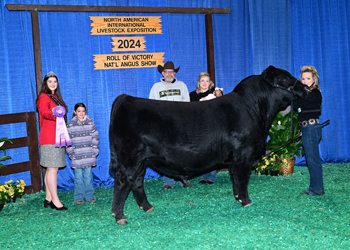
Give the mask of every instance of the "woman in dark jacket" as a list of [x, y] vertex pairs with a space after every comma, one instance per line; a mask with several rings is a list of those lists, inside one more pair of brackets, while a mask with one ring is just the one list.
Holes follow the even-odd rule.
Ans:
[[[203, 73], [200, 73], [199, 78], [197, 82], [197, 86], [195, 90], [190, 93], [190, 102], [199, 101], [203, 98], [205, 99], [209, 94], [212, 94], [215, 89], [214, 84], [211, 80], [209, 74], [205, 72], [201, 72]], [[200, 184], [212, 184], [216, 181], [217, 175], [216, 170], [213, 171], [208, 173], [201, 176]]]
[[319, 117], [321, 113], [322, 97], [319, 86], [319, 78], [317, 70], [312, 66], [304, 66], [301, 70], [300, 80], [303, 84], [307, 85], [310, 91], [306, 97], [301, 99], [295, 100], [293, 103], [293, 109], [298, 112], [298, 121], [301, 127], [302, 140], [305, 153], [305, 158], [310, 174], [310, 185], [308, 189], [302, 192], [302, 194], [306, 194], [314, 196], [320, 196], [324, 195], [322, 165], [319, 150], [319, 144], [322, 138], [322, 130], [319, 121]]

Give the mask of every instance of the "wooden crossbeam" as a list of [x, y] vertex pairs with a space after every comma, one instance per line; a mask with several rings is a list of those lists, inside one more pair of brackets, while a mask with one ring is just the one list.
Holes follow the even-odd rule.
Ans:
[[125, 13], [176, 13], [199, 14], [228, 14], [231, 9], [229, 8], [195, 8], [173, 7], [139, 7], [117, 6], [94, 6], [72, 5], [32, 5], [10, 4], [6, 4], [7, 9], [10, 11], [29, 11], [60, 12], [102, 12]]

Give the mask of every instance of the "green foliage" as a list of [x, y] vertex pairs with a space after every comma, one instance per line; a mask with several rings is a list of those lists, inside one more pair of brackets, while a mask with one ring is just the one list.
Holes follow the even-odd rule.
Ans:
[[[6, 151], [3, 147], [3, 146], [5, 142], [9, 142], [9, 143], [13, 144], [12, 141], [7, 138], [3, 137], [4, 138], [0, 138], [0, 150], [2, 150], [4, 154], [4, 155], [0, 157], [0, 161], [5, 161], [9, 159], [11, 159], [11, 157], [6, 155]], [[4, 166], [1, 162], [0, 165], [0, 169], [4, 167], [5, 167], [5, 164]]]
[[291, 158], [295, 155], [299, 157], [304, 155], [302, 147], [302, 140], [300, 136], [299, 138], [300, 132], [300, 128], [298, 125], [298, 121], [297, 116], [294, 112], [293, 118], [294, 122], [294, 129], [293, 133], [294, 137], [294, 141], [286, 145], [284, 145], [292, 140], [290, 140], [291, 124], [291, 117], [290, 113], [285, 115], [283, 113], [279, 112], [274, 119], [271, 127], [269, 131], [270, 140], [267, 143], [266, 149], [269, 151], [273, 151], [279, 149], [275, 153], [278, 158]]

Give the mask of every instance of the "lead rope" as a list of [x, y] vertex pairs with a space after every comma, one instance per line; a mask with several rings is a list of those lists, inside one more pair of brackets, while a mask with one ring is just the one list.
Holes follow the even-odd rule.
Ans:
[[291, 116], [291, 129], [290, 134], [290, 138], [293, 142], [294, 136], [294, 124], [293, 109], [293, 101], [291, 101], [291, 112], [290, 110]]

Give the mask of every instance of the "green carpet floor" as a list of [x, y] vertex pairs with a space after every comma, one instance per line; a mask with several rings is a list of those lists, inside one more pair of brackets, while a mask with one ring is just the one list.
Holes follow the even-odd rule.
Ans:
[[325, 195], [321, 197], [314, 197], [300, 194], [301, 191], [307, 189], [309, 182], [308, 168], [296, 166], [293, 175], [276, 177], [252, 175], [249, 184], [249, 194], [253, 203], [251, 207], [244, 208], [232, 197], [232, 186], [228, 172], [220, 172], [216, 183], [212, 185], [198, 185], [199, 177], [190, 181], [196, 186], [189, 188], [182, 188], [177, 185], [173, 190], [162, 191], [162, 179], [145, 180], [145, 188], [149, 201], [156, 210], [152, 213], [146, 213], [139, 209], [131, 193], [125, 205], [125, 213], [130, 223], [119, 226], [111, 215], [111, 206], [113, 189], [100, 188], [96, 190], [97, 203], [76, 206], [73, 200], [73, 192], [59, 192], [60, 199], [70, 209], [66, 211], [58, 211], [43, 207], [44, 192], [24, 196], [15, 203], [9, 203], [0, 213], [0, 249], [7, 249], [350, 249], [350, 203], [349, 199], [350, 189], [349, 179], [350, 164], [323, 164], [324, 173]]

